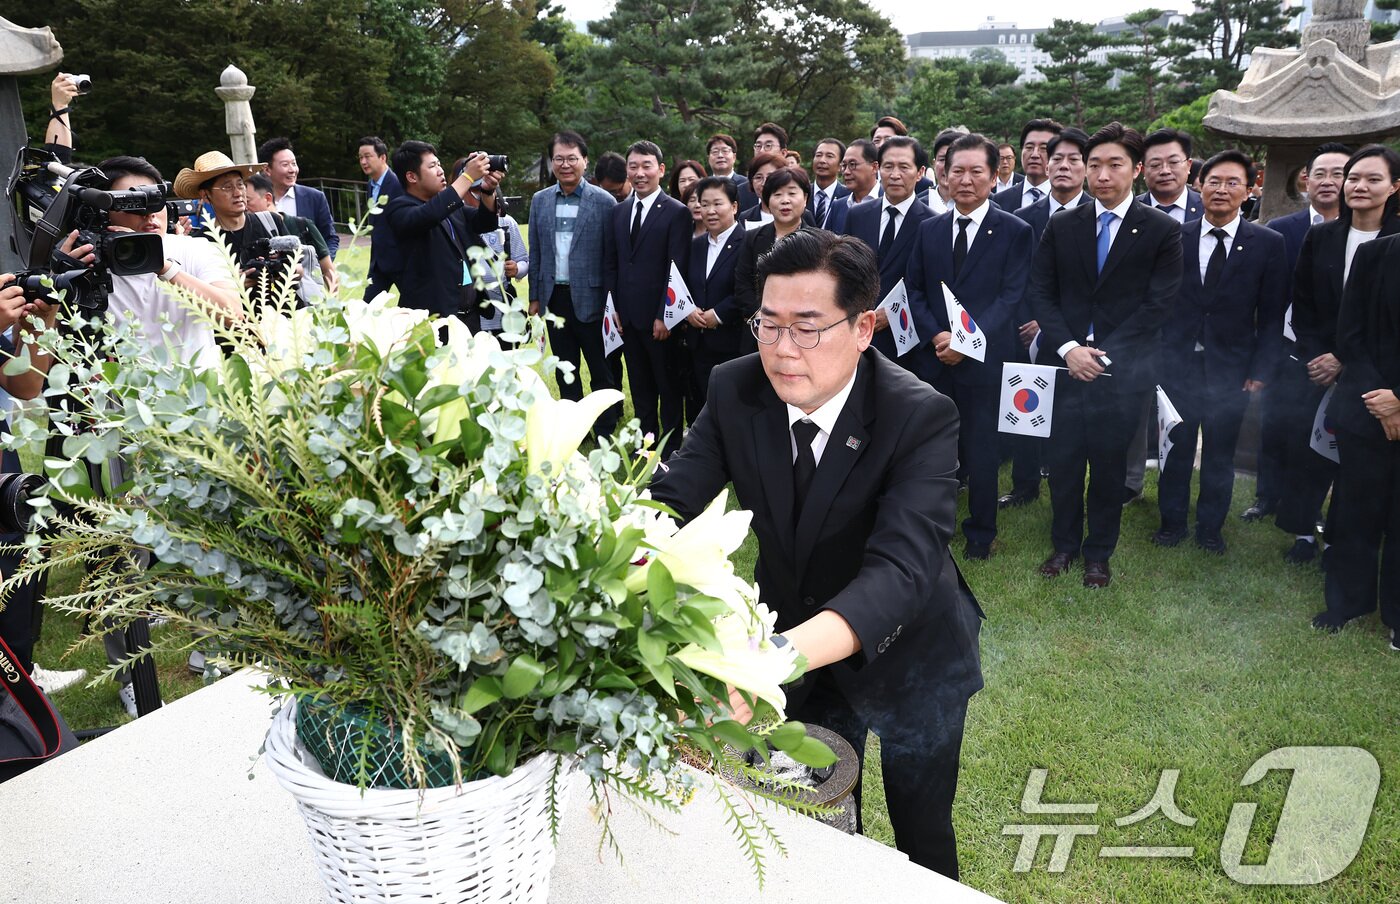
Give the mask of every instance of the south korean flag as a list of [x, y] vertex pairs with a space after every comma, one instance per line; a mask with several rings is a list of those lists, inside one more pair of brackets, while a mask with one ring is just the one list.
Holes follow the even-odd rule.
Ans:
[[670, 275], [663, 308], [663, 323], [668, 330], [675, 329], [696, 309], [690, 291], [677, 266], [673, 261], [670, 268]]
[[1340, 462], [1335, 426], [1326, 412], [1336, 389], [1335, 385], [1328, 389], [1322, 398], [1316, 411], [1311, 434], [1310, 445], [1314, 451], [1336, 463]]
[[985, 362], [986, 346], [986, 338], [971, 316], [946, 285], [941, 283], [952, 338], [949, 345], [951, 349], [980, 362]]
[[602, 334], [605, 356], [610, 355], [623, 345], [620, 320], [618, 316], [612, 294], [608, 292], [606, 298], [604, 315], [602, 321]]
[[919, 339], [909, 307], [907, 292], [904, 280], [900, 279], [876, 308], [885, 311], [895, 343], [897, 357], [903, 355], [919, 345]]
[[1007, 363], [1003, 365], [998, 432], [1045, 438], [1051, 436], [1056, 368], [1029, 364]]

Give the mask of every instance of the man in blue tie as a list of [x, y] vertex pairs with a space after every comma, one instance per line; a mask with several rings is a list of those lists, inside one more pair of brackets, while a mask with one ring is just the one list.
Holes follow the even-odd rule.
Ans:
[[403, 189], [397, 177], [389, 166], [387, 145], [381, 138], [374, 136], [366, 136], [358, 141], [358, 162], [367, 179], [366, 209], [384, 205], [394, 198], [403, 194]]
[[[1142, 135], [1115, 122], [1097, 131], [1086, 144], [1088, 187], [1096, 202], [1063, 211], [1048, 221], [1036, 254], [1028, 291], [1031, 307], [1041, 331], [1041, 364], [1064, 366], [1069, 372], [1057, 380], [1049, 454], [1053, 553], [1039, 568], [1045, 577], [1061, 576], [1081, 554], [1085, 557], [1084, 586], [1101, 589], [1110, 583], [1109, 559], [1118, 541], [1128, 449], [1142, 411], [1157, 381], [1156, 362], [1160, 335], [1181, 281], [1180, 226], [1169, 215], [1133, 201], [1132, 186], [1142, 166]], [[1085, 472], [1088, 468], [1087, 531], [1086, 535]]]

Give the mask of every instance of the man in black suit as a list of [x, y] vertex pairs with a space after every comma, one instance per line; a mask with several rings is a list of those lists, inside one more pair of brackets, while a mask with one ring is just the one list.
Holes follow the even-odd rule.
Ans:
[[[891, 114], [879, 118], [871, 131], [870, 139], [878, 151], [889, 138], [909, 136], [908, 127], [899, 119]], [[933, 182], [926, 175], [921, 175], [915, 187], [915, 195], [925, 193], [933, 187]]]
[[[1200, 194], [1189, 186], [1189, 182], [1194, 179], [1191, 155], [1192, 137], [1184, 131], [1164, 128], [1150, 133], [1144, 140], [1144, 177], [1149, 189], [1136, 199], [1167, 214], [1180, 223], [1200, 218], [1204, 209]], [[1124, 505], [1141, 497], [1144, 484], [1150, 434], [1154, 426], [1155, 398], [1149, 397], [1144, 406], [1129, 450], [1128, 469], [1124, 491]]]
[[[1294, 409], [1301, 398], [1311, 395], [1306, 365], [1296, 359], [1294, 341], [1284, 337], [1284, 352], [1274, 379], [1263, 391], [1261, 402], [1261, 438], [1258, 458], [1256, 499], [1240, 516], [1247, 522], [1260, 520], [1274, 513], [1289, 492], [1285, 477], [1289, 425], [1299, 418]], [[1287, 298], [1286, 321], [1291, 320], [1293, 276], [1305, 237], [1312, 226], [1335, 220], [1340, 212], [1344, 169], [1353, 149], [1342, 143], [1328, 142], [1315, 149], [1305, 168], [1308, 190], [1309, 207], [1271, 220], [1266, 225], [1284, 236], [1286, 250]], [[1293, 565], [1314, 561], [1317, 551], [1311, 526], [1284, 555]], [[1300, 415], [1310, 423], [1315, 412], [1315, 408]]]
[[1047, 171], [1049, 142], [1063, 130], [1063, 125], [1052, 119], [1031, 119], [1024, 124], [1021, 133], [1021, 160], [1024, 177], [1022, 181], [993, 197], [993, 203], [1007, 212], [1012, 212], [1031, 205], [1048, 195], [1050, 190], [1049, 176]]
[[737, 171], [737, 157], [738, 147], [737, 142], [732, 136], [722, 133], [716, 133], [710, 137], [707, 143], [707, 159], [711, 175], [718, 176], [734, 181], [737, 186], [746, 182], [744, 175]]
[[623, 332], [623, 351], [634, 410], [644, 432], [652, 434], [666, 456], [680, 446], [682, 424], [682, 387], [677, 385], [678, 363], [671, 358], [679, 353], [662, 318], [672, 262], [682, 274], [686, 272], [694, 221], [688, 207], [664, 194], [660, 187], [665, 171], [661, 150], [651, 141], [637, 141], [627, 149], [628, 178], [634, 190], [632, 200], [614, 207], [604, 239], [604, 288], [612, 294]]
[[840, 180], [841, 164], [846, 148], [844, 143], [834, 138], [825, 138], [817, 144], [812, 157], [812, 203], [808, 206], [813, 215], [814, 226], [827, 229], [830, 214], [836, 200], [849, 195], [850, 191]]
[[[1018, 308], [1024, 296], [1033, 252], [1030, 226], [989, 202], [998, 160], [995, 143], [976, 133], [960, 137], [950, 146], [947, 167], [955, 208], [926, 222], [919, 230], [917, 246], [910, 258], [907, 278], [912, 306], [916, 298], [932, 309], [937, 331], [932, 337], [934, 350], [944, 367], [937, 387], [956, 401], [960, 416], [960, 458], [967, 470], [969, 516], [962, 524], [968, 559], [988, 559], [996, 535], [999, 395], [1003, 362], [1013, 359], [1017, 345]], [[968, 312], [985, 342], [984, 362], [969, 358], [950, 347], [952, 333], [941, 285], [946, 285]]]
[[[1085, 586], [1105, 588], [1112, 578], [1108, 562], [1118, 540], [1129, 443], [1156, 381], [1155, 364], [1161, 328], [1171, 310], [1181, 279], [1180, 227], [1168, 215], [1133, 201], [1132, 188], [1142, 162], [1142, 136], [1114, 122], [1096, 132], [1088, 143], [1087, 174], [1095, 202], [1060, 213], [1048, 222], [1035, 257], [1029, 291], [1032, 309], [1041, 330], [1042, 364], [1066, 366], [1069, 379], [1058, 379], [1048, 454], [1052, 503], [1054, 552], [1039, 568], [1045, 577], [1061, 576], [1081, 553], [1085, 556]], [[1089, 467], [1087, 537], [1085, 531], [1085, 465]]]
[[1024, 181], [1024, 175], [1016, 170], [1017, 157], [1015, 148], [1010, 142], [1004, 142], [998, 145], [999, 162], [996, 181], [993, 188], [993, 195], [1011, 188]]
[[1239, 151], [1226, 150], [1207, 160], [1202, 169], [1205, 217], [1189, 221], [1182, 230], [1183, 274], [1175, 308], [1163, 331], [1162, 386], [1183, 420], [1170, 433], [1173, 448], [1161, 466], [1159, 501], [1161, 524], [1152, 541], [1160, 546], [1174, 547], [1185, 538], [1193, 466], [1198, 432], [1202, 435], [1200, 487], [1196, 508], [1196, 544], [1204, 550], [1221, 555], [1227, 549], [1221, 530], [1232, 500], [1235, 449], [1250, 393], [1257, 393], [1272, 377], [1282, 350], [1282, 320], [1286, 289], [1284, 241], [1279, 234], [1245, 220], [1239, 211], [1256, 176], [1252, 161]]
[[825, 228], [834, 233], [843, 233], [850, 210], [856, 205], [881, 195], [881, 188], [878, 177], [878, 150], [869, 139], [856, 139], [847, 146], [840, 165], [841, 178], [849, 194], [834, 200]]
[[949, 128], [941, 131], [935, 138], [932, 146], [933, 184], [920, 199], [926, 204], [935, 215], [940, 215], [952, 207], [952, 200], [945, 167], [949, 148], [954, 140], [967, 133], [966, 129], [956, 128]]
[[897, 846], [915, 863], [956, 879], [959, 868], [951, 816], [967, 700], [982, 685], [977, 644], [981, 612], [948, 553], [957, 507], [957, 416], [953, 403], [872, 349], [877, 262], [864, 242], [818, 230], [801, 230], [779, 241], [760, 265], [761, 307], [754, 324], [761, 351], [715, 368], [709, 399], [679, 452], [652, 484], [653, 497], [692, 519], [732, 480], [740, 505], [751, 512], [760, 550], [755, 572], [763, 603], [775, 612], [781, 635], [806, 657], [810, 671], [789, 693], [787, 716], [832, 728], [863, 755], [868, 730], [880, 736], [885, 796]]
[[[1085, 156], [1089, 135], [1071, 126], [1052, 139], [1047, 150], [1049, 155], [1050, 195], [1035, 203], [1014, 212], [1032, 228], [1032, 248], [1038, 250], [1041, 236], [1050, 218], [1062, 210], [1093, 202], [1084, 190]], [[999, 508], [1019, 507], [1039, 499], [1045, 438], [1008, 434], [1002, 438], [1012, 449], [1012, 491], [998, 499]], [[1040, 330], [1026, 294], [1018, 307], [1018, 344], [1013, 361], [1024, 363], [1038, 363], [1031, 360], [1030, 348]]]
[[1144, 177], [1149, 190], [1138, 196], [1137, 200], [1168, 214], [1180, 224], [1202, 217], [1204, 212], [1201, 195], [1189, 187], [1192, 139], [1189, 133], [1180, 130], [1164, 128], [1151, 132], [1144, 140]]
[[495, 190], [503, 174], [488, 172], [487, 154], [477, 153], [470, 156], [465, 170], [449, 185], [434, 147], [424, 141], [406, 141], [393, 153], [392, 166], [406, 192], [390, 201], [380, 216], [381, 226], [372, 234], [377, 237], [382, 229], [389, 234], [384, 240], [376, 240], [372, 255], [375, 267], [396, 267], [375, 277], [378, 285], [382, 280], [397, 285], [402, 307], [425, 309], [440, 317], [459, 316], [474, 333], [480, 328], [480, 310], [467, 248], [484, 244], [480, 236], [499, 227], [495, 206]]
[[[885, 194], [880, 204], [860, 204], [851, 210], [844, 225], [844, 233], [860, 239], [877, 254], [880, 277], [878, 300], [882, 300], [906, 274], [911, 253], [917, 246], [920, 227], [933, 213], [916, 197], [915, 186], [927, 167], [927, 156], [916, 139], [896, 135], [884, 142], [878, 153]], [[872, 346], [931, 385], [941, 369], [932, 344], [936, 319], [927, 299], [910, 296], [909, 306], [920, 341], [918, 346], [899, 356], [885, 310], [877, 310]]]
[[710, 375], [715, 366], [740, 355], [740, 335], [749, 328], [735, 301], [735, 272], [746, 229], [738, 220], [738, 189], [734, 182], [722, 176], [710, 176], [700, 181], [695, 187], [707, 233], [692, 239], [687, 280], [697, 309], [689, 315], [686, 341], [691, 357], [692, 392], [702, 407], [705, 403]]

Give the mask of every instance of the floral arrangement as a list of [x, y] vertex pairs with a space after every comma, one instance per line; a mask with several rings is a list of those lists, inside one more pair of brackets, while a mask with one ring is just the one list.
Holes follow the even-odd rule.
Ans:
[[[285, 290], [242, 324], [217, 325], [229, 350], [217, 368], [205, 370], [112, 327], [95, 332], [74, 321], [40, 338], [55, 357], [47, 394], [73, 398], [53, 415], [65, 456], [49, 460], [50, 498], [37, 500], [45, 541], [30, 538], [30, 559], [11, 584], [53, 568], [81, 565], [87, 576], [77, 590], [49, 604], [120, 625], [159, 614], [178, 627], [158, 633], [156, 645], [213, 649], [219, 661], [265, 670], [271, 691], [347, 712], [389, 734], [408, 786], [443, 784], [443, 763], [448, 783], [507, 773], [530, 757], [553, 752], [583, 768], [598, 796], [615, 790], [672, 808], [690, 793], [693, 777], [681, 760], [720, 765], [749, 750], [779, 749], [812, 766], [835, 758], [796, 723], [783, 723], [783, 683], [802, 668], [796, 652], [771, 643], [773, 618], [728, 560], [748, 532], [748, 513], [727, 510], [724, 496], [684, 528], [645, 492], [656, 456], [634, 423], [582, 446], [599, 414], [623, 398], [616, 391], [596, 392], [579, 402], [555, 400], [545, 377], [559, 362], [541, 351], [542, 322], [513, 303], [504, 310], [505, 342], [388, 302], [329, 299], [298, 311]], [[105, 497], [91, 492], [85, 462], [125, 458], [129, 481]], [[761, 877], [761, 814], [731, 801], [732, 821]], [[369, 733], [363, 733], [347, 780], [364, 787], [381, 782]], [[727, 700], [732, 686], [758, 714], [748, 726], [734, 720]], [[39, 428], [31, 423], [6, 441], [26, 446]], [[800, 796], [769, 784], [775, 795], [802, 809]]]

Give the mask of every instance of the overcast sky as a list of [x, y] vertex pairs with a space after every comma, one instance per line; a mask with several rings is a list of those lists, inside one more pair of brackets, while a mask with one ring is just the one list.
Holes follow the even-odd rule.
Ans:
[[[942, 30], [970, 30], [976, 28], [993, 12], [998, 21], [1013, 22], [1021, 27], [1046, 27], [1056, 17], [1093, 22], [1110, 17], [1123, 15], [1154, 5], [1159, 8], [1189, 11], [1190, 3], [1152, 2], [1148, 0], [1067, 0], [1050, 4], [1043, 0], [998, 0], [985, 6], [978, 4], [957, 4], [924, 0], [866, 0], [874, 7], [884, 13], [901, 33]], [[613, 5], [613, 0], [564, 0], [563, 5], [570, 19], [582, 22], [604, 18]]]

